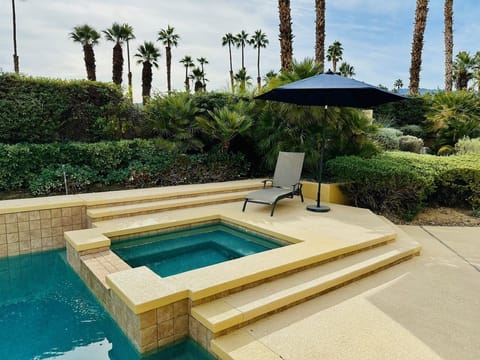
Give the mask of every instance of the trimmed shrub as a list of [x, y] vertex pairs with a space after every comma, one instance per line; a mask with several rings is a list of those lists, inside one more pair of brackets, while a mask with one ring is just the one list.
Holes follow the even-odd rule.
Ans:
[[399, 128], [399, 130], [405, 135], [409, 135], [414, 136], [418, 138], [424, 138], [425, 136], [425, 132], [423, 128], [421, 126], [417, 125], [406, 125]]
[[402, 101], [387, 103], [374, 108], [374, 118], [391, 118], [397, 126], [401, 126], [409, 124], [419, 125], [424, 123], [428, 112], [430, 108], [431, 100], [429, 96], [415, 96]]
[[408, 135], [403, 136], [399, 137], [399, 150], [404, 151], [416, 153], [420, 153], [422, 148], [423, 148], [423, 140], [414, 136]]
[[0, 144], [0, 191], [10, 191], [29, 190], [35, 195], [44, 195], [64, 192], [62, 165], [64, 163], [69, 179], [69, 189], [73, 192], [88, 191], [94, 185], [121, 185], [129, 187], [137, 187], [231, 180], [242, 178], [248, 174], [250, 165], [242, 154], [215, 152], [193, 155], [184, 155], [167, 151], [163, 142], [156, 139], [148, 140], [137, 139], [114, 142], [84, 143], [20, 144], [10, 145]]
[[467, 137], [462, 138], [464, 139], [459, 140], [455, 146], [455, 150], [457, 154], [462, 155], [468, 154], [475, 155], [480, 155], [480, 138], [475, 138], [471, 139]]
[[437, 155], [440, 156], [449, 156], [455, 154], [455, 148], [449, 145], [445, 145], [441, 147], [440, 148], [437, 152]]
[[399, 150], [399, 139], [402, 134], [400, 130], [392, 128], [380, 128], [376, 133], [369, 135], [371, 139], [375, 141], [385, 150]]
[[475, 210], [478, 205], [480, 189], [480, 158], [476, 156], [462, 156], [440, 157], [402, 152], [389, 152], [368, 160], [357, 157], [339, 157], [326, 163], [330, 173], [334, 175], [336, 181], [346, 182], [344, 189], [355, 205], [368, 208], [376, 212], [388, 214], [410, 221], [426, 203], [450, 206], [470, 206]]
[[112, 84], [88, 81], [68, 81], [26, 77], [13, 74], [0, 74], [0, 142], [9, 143], [27, 142], [34, 143], [46, 143], [69, 140], [82, 141], [98, 141], [104, 137], [104, 127], [108, 125], [109, 120], [118, 117], [123, 96], [120, 88]]

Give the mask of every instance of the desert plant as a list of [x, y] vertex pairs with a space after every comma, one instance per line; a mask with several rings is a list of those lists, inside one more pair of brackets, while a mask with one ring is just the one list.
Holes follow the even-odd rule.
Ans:
[[465, 137], [461, 139], [455, 144], [455, 150], [457, 154], [461, 155], [470, 154], [472, 155], [477, 154], [475, 155], [480, 155], [480, 138], [474, 138], [470, 139], [469, 137]]
[[409, 135], [404, 135], [399, 137], [399, 150], [404, 151], [416, 153], [420, 153], [423, 146], [424, 145], [423, 140], [417, 137]]
[[379, 128], [378, 131], [369, 135], [371, 139], [378, 143], [384, 150], [399, 150], [399, 138], [404, 134], [400, 130], [393, 128]]

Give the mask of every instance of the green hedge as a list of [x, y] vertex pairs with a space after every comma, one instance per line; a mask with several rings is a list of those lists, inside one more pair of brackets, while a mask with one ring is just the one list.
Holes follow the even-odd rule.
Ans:
[[447, 157], [440, 157], [399, 152], [388, 152], [371, 159], [365, 159], [353, 156], [347, 157], [339, 157], [328, 162], [326, 166], [336, 181], [346, 182], [343, 188], [356, 206], [365, 207], [377, 212], [393, 215], [410, 221], [425, 204], [453, 206], [470, 206], [476, 213], [480, 199], [480, 157], [468, 155]]
[[203, 154], [187, 155], [173, 153], [166, 150], [161, 140], [154, 139], [148, 140], [135, 139], [110, 142], [86, 143], [17, 144], [13, 145], [0, 144], [0, 191], [29, 191], [34, 195], [46, 195], [64, 192], [63, 165], [68, 179], [70, 191], [77, 192], [90, 190], [96, 186], [122, 185], [128, 187], [137, 187], [233, 180], [245, 177], [248, 173], [250, 165], [241, 154], [215, 152]]
[[26, 77], [12, 74], [0, 74], [0, 142], [13, 144], [18, 142], [45, 143], [70, 140], [77, 141], [92, 141], [101, 140], [104, 135], [105, 119], [118, 118], [123, 95], [120, 88], [112, 84], [88, 81], [68, 81]]

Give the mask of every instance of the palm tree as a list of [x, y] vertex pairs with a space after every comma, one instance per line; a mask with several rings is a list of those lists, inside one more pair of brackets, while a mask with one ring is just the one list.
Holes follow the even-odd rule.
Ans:
[[82, 44], [84, 53], [84, 58], [87, 74], [88, 80], [95, 81], [96, 77], [95, 56], [93, 48], [94, 45], [98, 44], [100, 38], [100, 34], [87, 24], [74, 27], [74, 31], [70, 33], [70, 38], [72, 38], [74, 42], [78, 42]]
[[421, 61], [423, 45], [424, 33], [426, 25], [428, 10], [428, 0], [417, 0], [416, 4], [415, 21], [413, 36], [413, 39], [411, 55], [410, 78], [410, 82], [409, 87], [411, 94], [418, 94], [419, 88], [420, 75], [421, 65]]
[[340, 74], [345, 77], [351, 77], [355, 76], [355, 72], [354, 67], [346, 62], [342, 62], [339, 68]]
[[249, 44], [248, 35], [250, 35], [243, 30], [235, 36], [235, 43], [237, 47], [237, 48], [241, 48], [241, 59], [242, 69], [245, 69], [244, 62], [244, 51], [246, 44]]
[[204, 86], [205, 80], [205, 76], [204, 71], [197, 67], [192, 70], [192, 74], [189, 76], [192, 81], [194, 84], [194, 91], [195, 93], [206, 90], [205, 89], [205, 84]]
[[158, 63], [157, 61], [161, 54], [158, 48], [156, 48], [153, 42], [144, 41], [146, 42], [138, 47], [137, 52], [134, 56], [138, 58], [137, 63], [143, 63], [142, 74], [142, 94], [143, 104], [147, 103], [150, 97], [151, 88], [152, 80], [152, 66], [158, 67]]
[[240, 91], [240, 93], [245, 93], [247, 84], [250, 85], [250, 83], [251, 77], [247, 74], [246, 69], [242, 68], [234, 75], [234, 79], [237, 83]]
[[395, 79], [394, 86], [394, 92], [398, 93], [399, 91], [403, 86], [403, 81], [401, 79], [397, 79], [396, 81]]
[[315, 61], [324, 69], [325, 45], [325, 6], [326, 0], [315, 0], [316, 25], [316, 36], [315, 57]]
[[174, 27], [168, 25], [167, 29], [161, 29], [158, 34], [158, 38], [157, 40], [162, 42], [165, 47], [167, 75], [167, 89], [170, 94], [171, 91], [171, 46], [178, 46], [178, 42], [180, 38], [179, 34], [174, 33]]
[[444, 5], [444, 24], [445, 28], [444, 32], [445, 50], [445, 91], [447, 92], [452, 91], [452, 86], [453, 80], [452, 75], [453, 71], [452, 66], [453, 68], [453, 0], [445, 0]]
[[456, 56], [455, 60], [453, 64], [453, 78], [455, 81], [455, 86], [457, 90], [462, 90], [467, 89], [468, 83], [472, 78], [473, 74], [471, 73], [475, 66], [475, 58], [471, 57], [469, 53], [465, 51], [460, 51]]
[[126, 29], [125, 25], [127, 24], [121, 25], [116, 22], [112, 24], [112, 27], [103, 31], [106, 40], [114, 42], [112, 61], [112, 80], [114, 84], [121, 86], [123, 74], [123, 62], [124, 64], [122, 44], [126, 40], [127, 36]]
[[279, 14], [279, 34], [281, 54], [281, 70], [286, 71], [291, 70], [293, 62], [293, 48], [292, 44], [293, 40], [291, 15], [290, 0], [278, 0]]
[[234, 90], [234, 78], [232, 62], [232, 55], [231, 48], [235, 43], [235, 37], [230, 33], [226, 33], [222, 38], [222, 46], [227, 46], [228, 44], [229, 52], [230, 72], [230, 77], [232, 93]]
[[191, 56], [185, 55], [179, 62], [183, 64], [185, 68], [185, 80], [184, 85], [185, 83], [185, 88], [186, 92], [189, 92], [190, 90], [189, 71], [189, 68], [194, 66], [193, 60], [192, 60]]
[[12, 0], [12, 7], [13, 27], [13, 36], [14, 52], [13, 57], [14, 65], [14, 69], [15, 73], [19, 74], [19, 58], [17, 52], [17, 46], [16, 27], [16, 15], [15, 4], [15, 0]]
[[129, 41], [135, 39], [135, 35], [133, 33], [133, 27], [126, 23], [122, 25], [122, 26], [124, 34], [124, 40], [126, 41], [127, 49], [127, 53], [128, 75], [128, 97], [132, 100], [133, 100], [133, 96], [132, 77], [130, 60], [130, 56]]
[[282, 71], [278, 76], [271, 78], [267, 85], [269, 90], [286, 84], [292, 82], [313, 76], [318, 74], [322, 72], [322, 69], [318, 63], [312, 58], [306, 58], [300, 62], [296, 60], [293, 62], [291, 71]]
[[342, 44], [338, 41], [337, 40], [331, 45], [330, 45], [327, 51], [327, 60], [332, 62], [332, 70], [335, 74], [336, 70], [336, 67], [339, 60], [342, 60], [343, 53], [343, 49]]
[[262, 48], [266, 48], [266, 47], [269, 43], [266, 34], [261, 31], [260, 29], [255, 31], [250, 40], [250, 44], [256, 49], [257, 49], [257, 86], [259, 91], [261, 88], [260, 65], [260, 49]]
[[206, 88], [205, 73], [204, 69], [204, 65], [209, 64], [208, 60], [206, 58], [202, 57], [198, 58], [197, 59], [198, 63], [199, 62], [202, 74], [203, 74], [202, 81], [203, 87], [205, 91]]

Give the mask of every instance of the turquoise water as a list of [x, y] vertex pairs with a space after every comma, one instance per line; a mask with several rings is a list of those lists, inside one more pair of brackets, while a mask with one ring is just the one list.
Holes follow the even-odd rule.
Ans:
[[[0, 359], [13, 359], [18, 360], [55, 358], [60, 359], [109, 359], [128, 360], [141, 358], [131, 343], [66, 262], [65, 250], [21, 256], [0, 260]], [[188, 360], [211, 359], [213, 358], [192, 341], [183, 341], [142, 359], [167, 359]]]
[[164, 277], [207, 266], [283, 246], [284, 244], [254, 233], [243, 231], [235, 227], [222, 223], [215, 223], [186, 229], [166, 232], [158, 234], [139, 237], [122, 241], [112, 244], [111, 249], [120, 257], [132, 267], [136, 267], [144, 265], [161, 276]]

